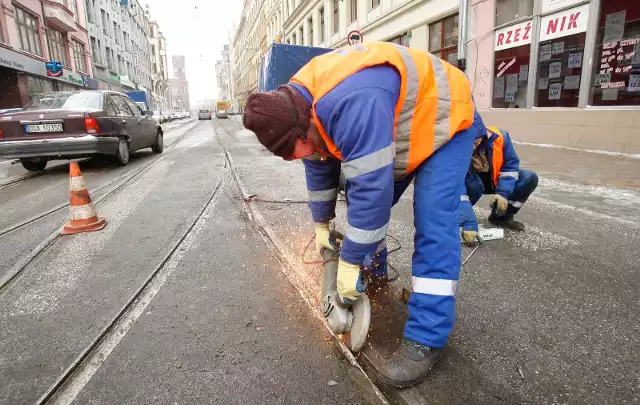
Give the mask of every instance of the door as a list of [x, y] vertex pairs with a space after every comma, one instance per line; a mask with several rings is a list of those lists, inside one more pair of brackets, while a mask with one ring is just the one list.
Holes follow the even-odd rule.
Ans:
[[127, 104], [125, 97], [118, 94], [112, 94], [109, 96], [114, 103], [118, 111], [119, 124], [122, 125], [122, 133], [129, 136], [130, 142], [130, 151], [134, 151], [142, 148], [144, 144], [144, 140], [142, 134], [141, 123]]
[[133, 115], [137, 118], [141, 125], [141, 129], [143, 138], [143, 148], [150, 146], [155, 142], [156, 134], [156, 126], [153, 119], [144, 115], [140, 107], [129, 98], [125, 96], [125, 100], [130, 109], [133, 111]]

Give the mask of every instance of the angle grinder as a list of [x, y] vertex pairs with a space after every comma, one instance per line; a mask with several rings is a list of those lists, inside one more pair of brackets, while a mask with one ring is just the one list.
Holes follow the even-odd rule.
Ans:
[[363, 347], [366, 340], [371, 322], [371, 308], [369, 299], [366, 294], [362, 294], [356, 301], [349, 305], [343, 304], [339, 299], [337, 291], [337, 279], [340, 251], [340, 244], [343, 239], [343, 235], [333, 229], [330, 234], [330, 240], [336, 250], [323, 248], [321, 252], [324, 271], [322, 288], [321, 307], [322, 312], [331, 331], [338, 335], [343, 335], [345, 344], [353, 352], [357, 352]]

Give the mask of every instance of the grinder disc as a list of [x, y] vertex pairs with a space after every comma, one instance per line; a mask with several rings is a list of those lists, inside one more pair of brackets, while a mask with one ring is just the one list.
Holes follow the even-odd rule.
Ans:
[[369, 330], [371, 322], [371, 309], [370, 302], [366, 294], [363, 294], [360, 298], [351, 305], [349, 309], [353, 317], [350, 331], [345, 334], [346, 340], [346, 344], [352, 352], [357, 352], [364, 346]]

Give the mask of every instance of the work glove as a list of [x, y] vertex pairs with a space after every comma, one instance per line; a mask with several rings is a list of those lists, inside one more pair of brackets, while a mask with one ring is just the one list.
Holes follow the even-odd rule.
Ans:
[[492, 208], [493, 207], [495, 206], [496, 214], [499, 216], [504, 216], [507, 212], [508, 204], [508, 200], [502, 196], [498, 194], [495, 194], [491, 203]]
[[462, 239], [464, 244], [468, 246], [474, 246], [477, 241], [478, 232], [471, 230], [463, 230], [462, 235]]
[[337, 277], [337, 289], [338, 295], [342, 303], [348, 304], [358, 299], [366, 289], [367, 285], [367, 281], [361, 273], [361, 266], [349, 263], [341, 259], [339, 261]]
[[321, 255], [321, 251], [324, 247], [334, 252], [335, 249], [330, 241], [330, 232], [328, 223], [316, 223], [314, 226], [315, 230], [316, 252]]

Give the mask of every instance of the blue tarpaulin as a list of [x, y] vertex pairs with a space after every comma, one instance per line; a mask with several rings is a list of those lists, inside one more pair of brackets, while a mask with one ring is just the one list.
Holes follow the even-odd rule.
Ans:
[[301, 68], [314, 57], [334, 50], [330, 48], [311, 47], [274, 43], [266, 53], [261, 61], [258, 90], [261, 91], [267, 91], [274, 90], [279, 86], [287, 83], [297, 72]]

